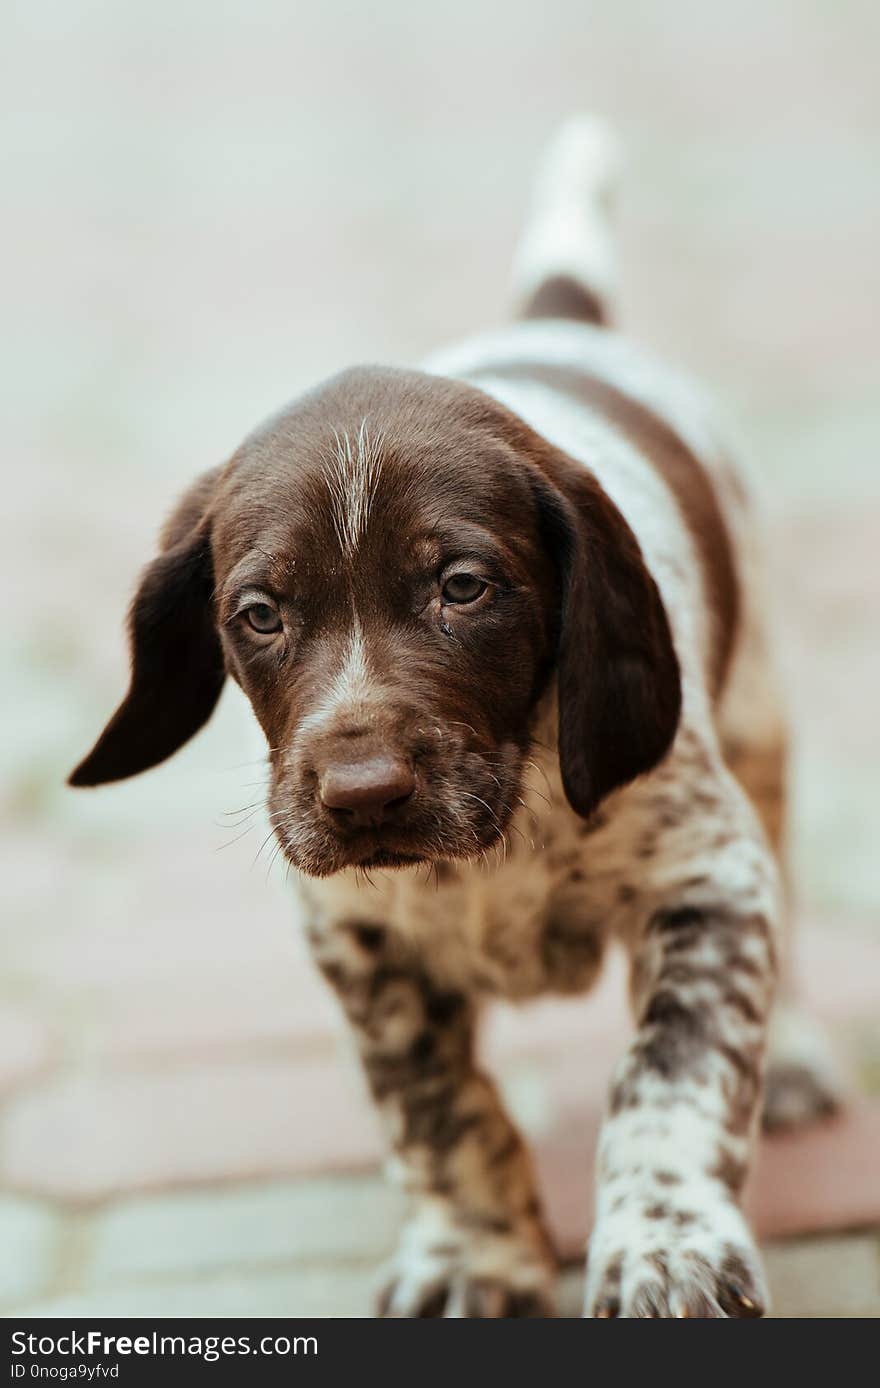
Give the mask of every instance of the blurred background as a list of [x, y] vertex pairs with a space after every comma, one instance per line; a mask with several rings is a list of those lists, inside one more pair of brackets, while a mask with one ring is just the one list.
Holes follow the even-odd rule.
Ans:
[[[797, 726], [795, 844], [806, 994], [831, 1025], [863, 1095], [855, 1135], [837, 1137], [863, 1165], [880, 1082], [880, 868], [878, 862], [880, 631], [880, 157], [880, 12], [874, 0], [467, 0], [438, 4], [188, 0], [30, 0], [7, 9], [2, 47], [4, 487], [0, 520], [6, 608], [2, 687], [2, 934], [0, 946], [0, 1310], [40, 1314], [367, 1314], [374, 1266], [391, 1238], [398, 1207], [375, 1176], [378, 1140], [340, 1037], [334, 1005], [310, 972], [259, 811], [261, 742], [235, 688], [209, 727], [171, 763], [136, 781], [95, 793], [69, 792], [62, 783], [123, 693], [128, 668], [121, 621], [136, 575], [175, 496], [197, 472], [223, 459], [261, 417], [317, 378], [357, 361], [414, 362], [437, 345], [505, 319], [508, 266], [541, 148], [559, 120], [578, 108], [606, 114], [628, 150], [620, 213], [623, 326], [709, 381], [740, 427], [762, 488], [778, 606], [780, 650]], [[539, 1142], [562, 1237], [579, 1238], [586, 1214], [584, 1139], [620, 1029], [612, 976], [601, 999], [494, 1018], [488, 1044], [519, 1118]], [[763, 1221], [779, 1314], [880, 1315], [880, 1195], [847, 1207], [838, 1148], [775, 1147]], [[585, 1047], [597, 1059], [584, 1093]]]

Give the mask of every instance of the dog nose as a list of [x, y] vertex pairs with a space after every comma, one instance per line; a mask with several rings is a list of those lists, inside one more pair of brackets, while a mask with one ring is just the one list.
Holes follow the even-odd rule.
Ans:
[[326, 768], [320, 778], [319, 791], [323, 805], [347, 824], [358, 827], [380, 824], [411, 797], [415, 787], [415, 778], [409, 763], [402, 758], [387, 754], [383, 754], [352, 762], [332, 764]]

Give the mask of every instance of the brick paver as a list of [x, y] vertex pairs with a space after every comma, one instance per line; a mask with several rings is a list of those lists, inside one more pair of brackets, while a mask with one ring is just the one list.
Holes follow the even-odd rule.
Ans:
[[[40, 1207], [0, 1207], [0, 1232], [28, 1276], [16, 1286], [0, 1281], [0, 1312], [40, 1316], [163, 1316], [368, 1315], [400, 1214], [400, 1205], [381, 1178], [370, 1176], [242, 1185], [117, 1202], [66, 1234], [62, 1221]], [[764, 1248], [774, 1315], [786, 1317], [880, 1317], [880, 1233], [843, 1235], [772, 1242]], [[560, 1278], [560, 1314], [579, 1315], [583, 1271], [572, 1263]], [[39, 1295], [40, 1284], [52, 1288], [50, 1295]]]

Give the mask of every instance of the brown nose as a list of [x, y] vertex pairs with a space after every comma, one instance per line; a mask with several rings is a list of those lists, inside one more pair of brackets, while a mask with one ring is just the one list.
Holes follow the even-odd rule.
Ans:
[[320, 778], [319, 791], [322, 802], [340, 821], [353, 827], [363, 827], [381, 824], [411, 797], [415, 786], [414, 774], [408, 762], [392, 754], [381, 754], [353, 762], [332, 764], [326, 768]]

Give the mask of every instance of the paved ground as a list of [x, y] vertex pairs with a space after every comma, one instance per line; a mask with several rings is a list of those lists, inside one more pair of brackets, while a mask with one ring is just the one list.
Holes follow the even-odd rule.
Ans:
[[[5, 1258], [22, 1257], [13, 1307], [38, 1315], [233, 1316], [272, 1315], [369, 1316], [379, 1262], [390, 1250], [400, 1207], [379, 1177], [346, 1177], [227, 1186], [214, 1190], [114, 1202], [92, 1217], [72, 1215], [54, 1227], [40, 1207], [19, 1204], [0, 1214], [10, 1239], [4, 1240]], [[772, 1242], [764, 1246], [776, 1317], [880, 1317], [880, 1235], [876, 1232]], [[560, 1311], [568, 1316], [578, 1316], [582, 1274], [572, 1267], [560, 1281]]]
[[[877, 825], [880, 574], [880, 398], [876, 325], [880, 303], [877, 50], [880, 22], [873, 0], [671, 3], [485, 0], [439, 7], [262, 1], [245, 8], [152, 4], [21, 5], [5, 50], [3, 261], [8, 274], [4, 430], [9, 480], [0, 525], [6, 596], [0, 962], [0, 1309], [157, 1312], [363, 1314], [373, 1266], [395, 1216], [368, 1169], [377, 1149], [356, 1085], [334, 1040], [335, 1013], [300, 959], [279, 869], [269, 870], [260, 816], [235, 813], [259, 798], [260, 743], [232, 690], [212, 726], [168, 767], [126, 787], [77, 797], [60, 784], [125, 684], [120, 614], [174, 491], [229, 451], [261, 414], [320, 375], [357, 359], [413, 360], [435, 344], [504, 315], [506, 267], [540, 146], [559, 117], [580, 106], [603, 110], [621, 127], [631, 154], [621, 221], [628, 326], [710, 378], [740, 421], [762, 479], [779, 600], [781, 647], [799, 733], [795, 846], [804, 917], [809, 921], [808, 983], [866, 1091], [880, 1090]], [[880, 1314], [877, 1235], [869, 1230], [773, 1245], [768, 1256], [779, 1315]], [[572, 1038], [593, 1036], [589, 1019], [540, 1012], [527, 1035], [501, 1021], [495, 1055], [522, 1121], [540, 1138], [577, 1094]]]

